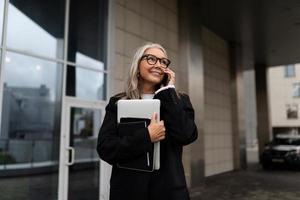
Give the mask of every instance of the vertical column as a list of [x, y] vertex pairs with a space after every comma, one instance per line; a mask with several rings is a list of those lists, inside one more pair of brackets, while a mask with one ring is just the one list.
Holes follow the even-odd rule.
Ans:
[[190, 155], [190, 187], [192, 188], [200, 186], [204, 180], [204, 126], [204, 80], [203, 59], [201, 35], [201, 30], [200, 15], [199, 11], [201, 7], [200, 1], [193, 0], [189, 1], [179, 0], [179, 31], [180, 61], [180, 65], [187, 68], [188, 76], [188, 81], [189, 95], [193, 105], [195, 112], [195, 121], [197, 125], [198, 129], [198, 139], [189, 147]]
[[116, 29], [115, 31], [116, 17], [116, 5], [117, 1], [115, 0], [110, 0], [112, 1], [108, 1], [108, 10], [107, 35], [107, 52], [106, 56], [107, 64], [107, 72], [108, 70], [107, 79], [107, 85], [106, 90], [107, 88], [107, 93], [106, 95], [108, 98], [113, 95], [116, 94], [115, 89], [115, 81], [113, 77], [114, 72], [112, 66], [115, 66], [116, 63], [115, 58], [115, 47], [116, 39], [115, 35]]
[[270, 138], [270, 126], [269, 113], [268, 104], [267, 87], [267, 83], [266, 66], [263, 64], [256, 64], [255, 66], [256, 86], [256, 92], [257, 112], [257, 134], [259, 146], [259, 153], [260, 155], [262, 151], [265, 144], [265, 143], [269, 142]]
[[233, 161], [234, 169], [245, 169], [247, 164], [246, 153], [245, 117], [245, 110], [244, 87], [244, 83], [243, 72], [242, 59], [241, 50], [240, 46], [236, 45], [237, 44], [232, 44], [230, 50], [230, 58], [231, 66], [230, 64], [231, 90], [231, 95], [232, 103], [231, 101], [232, 109], [231, 107], [232, 113], [232, 120], [233, 142]]

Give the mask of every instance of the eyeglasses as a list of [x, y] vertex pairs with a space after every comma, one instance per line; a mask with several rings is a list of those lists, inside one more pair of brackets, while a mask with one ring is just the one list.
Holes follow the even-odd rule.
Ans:
[[171, 61], [169, 59], [165, 58], [159, 58], [151, 54], [146, 54], [142, 56], [141, 59], [141, 60], [145, 59], [149, 65], [154, 65], [157, 63], [158, 59], [160, 63], [163, 68], [167, 68], [170, 65]]

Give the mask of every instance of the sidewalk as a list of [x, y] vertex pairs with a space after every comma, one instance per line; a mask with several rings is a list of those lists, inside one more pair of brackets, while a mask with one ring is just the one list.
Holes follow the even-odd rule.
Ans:
[[207, 178], [205, 182], [202, 187], [192, 190], [191, 194], [192, 200], [300, 200], [300, 171], [279, 170], [263, 171], [257, 164], [254, 168], [253, 165], [250, 170], [244, 170], [222, 174]]

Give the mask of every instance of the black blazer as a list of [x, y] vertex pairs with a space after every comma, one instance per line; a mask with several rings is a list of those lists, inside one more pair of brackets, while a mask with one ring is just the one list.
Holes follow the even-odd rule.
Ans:
[[160, 169], [153, 172], [138, 172], [119, 168], [114, 164], [127, 160], [151, 150], [152, 146], [148, 130], [147, 128], [142, 128], [132, 133], [131, 136], [120, 138], [117, 132], [117, 101], [120, 99], [116, 96], [111, 98], [106, 108], [106, 114], [101, 128], [99, 134], [97, 148], [98, 153], [101, 159], [113, 165], [113, 169], [111, 179], [111, 184], [110, 199], [138, 199], [142, 200], [151, 199], [170, 199], [174, 200], [178, 199], [182, 200], [189, 199], [182, 161], [182, 147], [196, 140], [198, 135], [196, 126], [194, 122], [194, 110], [187, 94], [179, 94], [179, 98], [174, 88], [171, 88], [161, 91], [153, 97], [161, 101], [160, 119], [164, 121], [166, 129], [166, 138], [160, 142]]

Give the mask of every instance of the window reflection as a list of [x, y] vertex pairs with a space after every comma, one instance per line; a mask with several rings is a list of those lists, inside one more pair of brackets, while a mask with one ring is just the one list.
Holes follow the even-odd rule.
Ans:
[[[81, 99], [88, 100], [105, 100], [106, 98], [106, 79], [107, 75], [104, 73], [86, 69], [78, 67], [74, 68], [69, 66], [68, 69], [67, 88], [66, 95], [71, 96], [77, 97]], [[73, 78], [76, 77], [75, 79]]]
[[64, 14], [63, 9], [64, 1], [57, 1], [59, 0], [52, 1], [48, 0], [44, 1], [33, 0], [30, 4], [23, 1], [12, 0], [9, 4], [8, 13], [7, 47], [13, 48], [53, 58], [62, 58], [63, 46], [63, 28]]
[[105, 83], [106, 75], [104, 73], [77, 67], [76, 70], [76, 97], [81, 98], [79, 99], [94, 100], [104, 100], [106, 97]]
[[[76, 69], [76, 97], [83, 98], [81, 99], [97, 100], [101, 100], [105, 99], [105, 92], [104, 88], [105, 86], [104, 84], [105, 74], [98, 71], [90, 70], [78, 67]], [[83, 66], [88, 66], [95, 69], [102, 70], [104, 69], [104, 65], [103, 63], [84, 55], [78, 52], [77, 54], [76, 52], [76, 64]]]
[[96, 142], [100, 124], [102, 115], [101, 110], [96, 110], [85, 108], [77, 108], [73, 107], [71, 110], [71, 133], [72, 139], [71, 144], [73, 144], [76, 151], [75, 156], [75, 161], [79, 162], [83, 160], [88, 161], [98, 161], [98, 158], [96, 150]]
[[80, 52], [85, 55], [95, 60], [104, 61], [105, 53], [104, 55], [106, 45], [105, 44], [105, 37], [106, 30], [104, 21], [107, 19], [105, 9], [106, 11], [107, 2], [105, 1], [92, 0], [88, 1], [72, 0], [70, 7], [70, 17], [68, 49], [68, 60], [75, 62], [77, 57], [77, 52]]
[[8, 90], [11, 88], [16, 88], [13, 90], [18, 90], [18, 93], [23, 93], [30, 96], [34, 94], [40, 94], [44, 98], [53, 101], [56, 99], [56, 88], [57, 78], [57, 74], [60, 74], [60, 69], [57, 64], [44, 60], [29, 57], [14, 53], [7, 52], [6, 56], [5, 79], [5, 86]]
[[[60, 119], [54, 116], [60, 113], [60, 109], [58, 105], [60, 89], [57, 88], [57, 83], [61, 82], [61, 66], [55, 63], [50, 62], [21, 55], [15, 53], [7, 52], [5, 72], [2, 119], [1, 133], [0, 137], [3, 146], [0, 147], [9, 157], [9, 163], [3, 163], [6, 164], [12, 163], [18, 168], [33, 167], [32, 163], [39, 162], [47, 162], [39, 165], [54, 165], [58, 157], [57, 151], [55, 150], [58, 146], [59, 130]], [[20, 163], [26, 164], [20, 166]]]
[[[58, 178], [59, 142], [60, 124], [60, 110], [62, 66], [56, 63], [30, 57], [14, 53], [8, 51], [5, 60], [4, 85], [1, 126], [0, 143], [0, 176], [14, 176], [14, 179], [22, 193], [15, 193], [11, 184], [5, 184], [9, 179], [2, 179], [2, 187], [3, 191], [14, 191], [9, 194], [10, 199], [40, 199], [49, 200], [57, 198]], [[33, 174], [40, 174], [37, 176], [30, 176]], [[17, 177], [22, 174], [22, 178]]]

